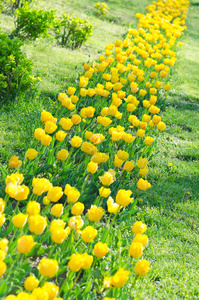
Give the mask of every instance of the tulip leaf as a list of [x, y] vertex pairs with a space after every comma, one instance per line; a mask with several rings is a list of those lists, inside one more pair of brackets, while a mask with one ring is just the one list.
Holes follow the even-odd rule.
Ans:
[[12, 286], [12, 282], [11, 284], [7, 284], [7, 281], [2, 281], [0, 284], [0, 296], [3, 297], [8, 294]]
[[89, 293], [92, 287], [92, 283], [94, 282], [90, 281], [89, 282], [86, 287], [84, 291], [84, 295], [85, 294]]
[[57, 275], [58, 276], [62, 274], [67, 270], [67, 266], [66, 266], [62, 267], [62, 268], [58, 270]]
[[34, 171], [35, 176], [36, 175], [50, 169], [53, 167], [53, 164], [50, 164], [48, 163], [38, 168]]
[[5, 177], [6, 179], [7, 173], [4, 167], [0, 164], [0, 171], [2, 174], [2, 178], [4, 181]]
[[9, 225], [6, 230], [5, 232], [5, 236], [8, 236], [11, 232], [13, 229], [13, 224], [11, 220], [9, 224]]
[[43, 255], [46, 251], [46, 248], [43, 246], [41, 246], [37, 252], [37, 256]]

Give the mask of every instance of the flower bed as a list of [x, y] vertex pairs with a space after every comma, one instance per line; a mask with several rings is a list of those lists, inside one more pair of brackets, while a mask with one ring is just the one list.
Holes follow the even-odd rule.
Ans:
[[[41, 128], [36, 129], [23, 159], [15, 156], [9, 160], [9, 170], [3, 170], [5, 181], [5, 195], [0, 201], [0, 216], [1, 234], [0, 249], [1, 253], [0, 268], [1, 281], [0, 288], [1, 299], [30, 299], [34, 300], [81, 299], [124, 299], [126, 283], [133, 288], [136, 281], [150, 271], [150, 262], [142, 258], [149, 239], [144, 233], [148, 227], [140, 221], [134, 222], [132, 216], [136, 214], [136, 204], [140, 194], [152, 186], [147, 179], [148, 167], [158, 131], [162, 131], [167, 127], [161, 119], [160, 110], [165, 98], [165, 92], [170, 89], [169, 74], [177, 59], [175, 51], [177, 40], [186, 28], [185, 19], [189, 1], [157, 1], [147, 7], [148, 11], [147, 15], [137, 14], [139, 20], [138, 29], [129, 29], [126, 37], [106, 46], [104, 55], [99, 55], [99, 62], [84, 65], [84, 73], [74, 87], [69, 87], [66, 93], [58, 94], [57, 112], [53, 115], [46, 111], [41, 112]], [[18, 169], [18, 173], [12, 173], [12, 169]], [[11, 294], [18, 296], [7, 296]]]

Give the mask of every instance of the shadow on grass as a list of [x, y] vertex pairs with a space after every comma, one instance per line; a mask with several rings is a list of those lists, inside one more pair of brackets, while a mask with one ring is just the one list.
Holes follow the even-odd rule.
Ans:
[[191, 3], [192, 6], [199, 6], [199, 2], [195, 3]]
[[199, 110], [199, 103], [196, 102], [199, 102], [199, 99], [195, 97], [189, 97], [182, 95], [180, 95], [176, 93], [170, 93], [169, 98], [167, 103], [168, 105], [171, 104], [174, 106], [176, 106], [178, 108], [186, 110]]
[[166, 177], [159, 178], [154, 179], [153, 176], [150, 181], [152, 186], [152, 188], [146, 191], [143, 195], [143, 205], [149, 204], [152, 207], [157, 207], [167, 209], [171, 209], [174, 203], [179, 203], [184, 201], [188, 199], [199, 199], [199, 176], [196, 174], [190, 174], [182, 176], [178, 176], [176, 173]]
[[49, 91], [45, 90], [43, 91], [41, 91], [40, 94], [40, 98], [44, 99], [49, 98], [52, 100], [57, 102], [58, 97], [58, 93], [55, 93], [53, 90], [52, 93], [49, 89]]

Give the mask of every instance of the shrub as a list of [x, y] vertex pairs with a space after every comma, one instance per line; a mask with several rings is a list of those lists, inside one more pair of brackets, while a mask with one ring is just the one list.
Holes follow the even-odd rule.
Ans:
[[32, 76], [32, 69], [33, 65], [32, 61], [25, 56], [22, 52], [20, 48], [22, 43], [18, 38], [10, 39], [6, 33], [0, 33], [0, 101], [7, 98], [12, 98], [17, 96], [21, 92], [26, 90], [30, 88], [34, 88], [36, 83], [38, 82], [38, 79]]
[[107, 13], [108, 13], [109, 9], [108, 5], [107, 4], [102, 2], [98, 2], [97, 4], [96, 2], [94, 6], [95, 14], [101, 18], [104, 18]]
[[4, 2], [3, 4], [1, 0], [0, 3], [0, 14], [4, 8]]
[[17, 9], [24, 6], [25, 4], [30, 3], [33, 1], [31, 0], [11, 0], [10, 3], [11, 1], [13, 10]]
[[92, 31], [93, 25], [91, 24], [86, 20], [82, 20], [76, 17], [70, 17], [65, 14], [63, 14], [63, 18], [61, 19], [57, 19], [54, 26], [56, 37], [60, 44], [64, 46], [69, 47], [73, 49], [79, 48], [86, 40], [88, 40], [89, 36], [92, 35]]
[[24, 6], [24, 5], [32, 2], [32, 0], [4, 0], [2, 1], [3, 3], [5, 12], [6, 11], [11, 11], [13, 12], [14, 10]]
[[54, 10], [48, 11], [41, 10], [35, 9], [30, 9], [29, 5], [25, 4], [24, 6], [16, 10], [16, 17], [15, 26], [16, 28], [13, 33], [16, 36], [18, 36], [23, 39], [30, 39], [34, 40], [40, 36], [44, 37], [49, 36], [48, 30], [51, 28], [55, 17], [55, 13]]

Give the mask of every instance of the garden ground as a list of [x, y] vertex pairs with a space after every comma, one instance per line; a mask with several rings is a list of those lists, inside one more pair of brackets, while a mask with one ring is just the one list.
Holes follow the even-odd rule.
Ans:
[[[198, 249], [199, 235], [199, 130], [199, 92], [197, 88], [199, 81], [199, 59], [198, 55], [199, 43], [199, 22], [198, 18], [199, 10], [199, 3], [191, 1], [186, 24], [189, 29], [185, 32], [184, 43], [178, 54], [178, 59], [171, 78], [172, 88], [167, 98], [165, 111], [162, 116], [167, 125], [166, 131], [158, 137], [154, 152], [159, 152], [150, 163], [150, 172], [149, 179], [153, 188], [145, 193], [138, 203], [138, 214], [137, 219], [144, 221], [148, 226], [148, 232], [150, 243], [144, 257], [152, 262], [152, 270], [143, 280], [138, 281], [134, 290], [129, 290], [129, 299], [184, 299], [199, 299], [198, 279], [199, 275], [199, 253]], [[12, 155], [23, 152], [26, 144], [30, 136], [39, 123], [39, 114], [43, 108], [53, 111], [58, 92], [61, 92], [75, 80], [76, 74], [82, 70], [82, 64], [89, 60], [93, 61], [97, 54], [101, 52], [106, 44], [120, 38], [125, 31], [124, 26], [135, 21], [135, 12], [144, 12], [147, 2], [118, 1], [107, 2], [110, 8], [109, 20], [101, 21], [92, 15], [91, 11], [94, 1], [78, 1], [79, 6], [70, 0], [67, 5], [67, 11], [72, 11], [79, 16], [86, 17], [95, 25], [92, 38], [79, 51], [72, 51], [55, 46], [53, 40], [39, 41], [35, 44], [29, 43], [24, 46], [24, 50], [35, 63], [35, 73], [42, 77], [43, 82], [39, 88], [41, 93], [28, 94], [13, 104], [5, 105], [1, 108], [0, 117], [0, 125], [1, 163], [5, 164]], [[11, 30], [12, 18], [4, 15], [2, 22], [2, 28], [8, 32]], [[58, 0], [51, 5], [61, 12], [62, 2]], [[127, 2], [131, 3], [132, 10], [127, 9]], [[169, 168], [168, 163], [174, 164]]]

